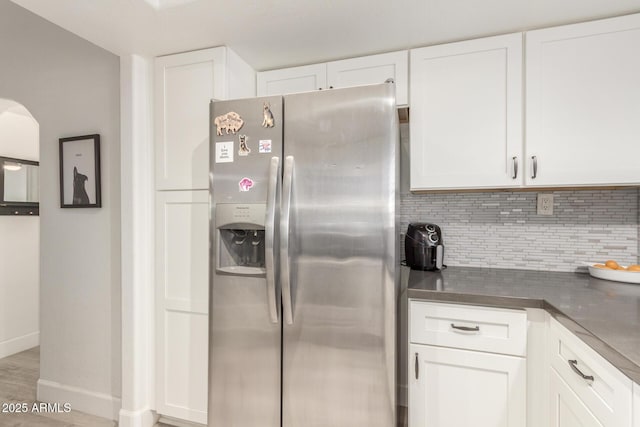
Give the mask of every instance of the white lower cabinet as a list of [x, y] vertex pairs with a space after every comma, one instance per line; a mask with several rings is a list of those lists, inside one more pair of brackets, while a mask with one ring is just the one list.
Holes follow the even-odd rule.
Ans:
[[526, 358], [424, 345], [411, 344], [410, 348], [409, 379], [409, 427], [526, 427]]
[[156, 390], [156, 410], [160, 415], [205, 424], [207, 419], [208, 351], [208, 238], [209, 194], [205, 191], [160, 191], [156, 193]]
[[549, 329], [549, 366], [552, 397], [550, 408], [551, 427], [578, 426], [632, 427], [632, 381], [572, 333], [551, 317]]
[[557, 320], [541, 310], [519, 310], [424, 301], [409, 299], [407, 372], [409, 427], [640, 427], [640, 387], [585, 343], [593, 337], [573, 333]]
[[525, 427], [527, 423], [527, 363], [526, 354], [527, 332], [527, 313], [523, 310], [515, 310], [429, 302], [412, 299], [409, 303], [409, 335], [410, 339], [408, 363], [409, 413], [409, 427]]
[[549, 382], [549, 427], [604, 427], [574, 392], [553, 368], [551, 368]]

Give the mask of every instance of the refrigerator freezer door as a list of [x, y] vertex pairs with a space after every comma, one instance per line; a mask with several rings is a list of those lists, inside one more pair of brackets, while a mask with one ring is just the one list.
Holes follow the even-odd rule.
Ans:
[[395, 425], [395, 305], [396, 293], [395, 266], [396, 237], [395, 233], [398, 127], [393, 84], [383, 84], [285, 96], [285, 157], [293, 159], [291, 194], [287, 194], [287, 161], [284, 170], [283, 201], [290, 197], [289, 217], [283, 208], [281, 223], [281, 247], [286, 247], [282, 240], [288, 238], [288, 260], [283, 260], [282, 275], [289, 266], [292, 315], [291, 324], [285, 320], [283, 327], [283, 427], [365, 426], [370, 427], [391, 427]]
[[[278, 188], [279, 163], [274, 158], [282, 158], [282, 97], [270, 97], [257, 99], [213, 102], [211, 116], [211, 225], [210, 283], [209, 388], [208, 427], [280, 427], [280, 405], [281, 325], [278, 312], [280, 296], [272, 294], [277, 291], [277, 272], [272, 270], [279, 259], [268, 252], [277, 246], [277, 230], [272, 224], [278, 220]], [[218, 260], [222, 247], [225, 251], [227, 263], [237, 263], [237, 267], [220, 268]], [[256, 259], [264, 262], [264, 268], [256, 266]], [[269, 108], [270, 120], [266, 120], [265, 106]], [[228, 122], [221, 118], [216, 126], [216, 117], [231, 118]], [[239, 128], [237, 116], [241, 118], [243, 125]], [[243, 185], [246, 179], [251, 181], [251, 185]], [[255, 239], [265, 237], [262, 243]]]

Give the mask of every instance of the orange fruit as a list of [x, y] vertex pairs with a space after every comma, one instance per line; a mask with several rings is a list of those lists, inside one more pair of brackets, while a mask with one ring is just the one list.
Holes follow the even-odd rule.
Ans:
[[635, 264], [627, 267], [627, 271], [638, 272], [640, 272], [640, 265]]
[[594, 264], [593, 267], [602, 269], [607, 268], [604, 264]]
[[619, 269], [620, 266], [619, 265], [616, 261], [612, 260], [608, 260], [605, 262], [605, 266], [611, 269]]

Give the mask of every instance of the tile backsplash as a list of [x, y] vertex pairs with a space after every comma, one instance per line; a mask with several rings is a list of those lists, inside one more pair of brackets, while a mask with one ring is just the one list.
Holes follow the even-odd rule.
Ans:
[[582, 263], [614, 259], [623, 265], [638, 263], [640, 231], [639, 222], [639, 189], [633, 188], [624, 190], [544, 191], [554, 194], [554, 212], [552, 216], [537, 215], [537, 192], [516, 192], [401, 194], [400, 216], [401, 231], [405, 232], [409, 222], [434, 222], [442, 228], [445, 249], [445, 265], [470, 266], [558, 271], [575, 271]]

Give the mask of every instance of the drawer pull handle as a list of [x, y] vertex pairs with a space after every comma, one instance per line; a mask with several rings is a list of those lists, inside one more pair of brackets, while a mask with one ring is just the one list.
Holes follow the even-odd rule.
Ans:
[[458, 326], [452, 323], [451, 324], [451, 328], [463, 331], [470, 332], [479, 332], [480, 329], [479, 326], [472, 327], [462, 326]]
[[577, 366], [577, 360], [568, 360], [569, 365], [571, 366], [572, 370], [582, 378], [593, 382], [595, 380], [593, 376], [589, 375], [585, 375]]
[[417, 351], [415, 354], [415, 379], [417, 380], [419, 377], [419, 357]]

